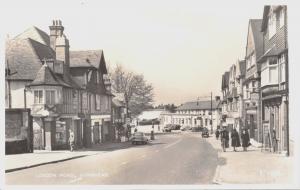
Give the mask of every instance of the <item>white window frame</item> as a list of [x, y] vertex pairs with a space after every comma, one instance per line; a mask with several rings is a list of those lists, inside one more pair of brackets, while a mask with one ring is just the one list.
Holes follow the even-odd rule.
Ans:
[[[37, 90], [34, 90], [34, 104], [44, 104], [44, 94], [43, 90], [39, 90], [41, 89]], [[36, 93], [38, 93], [38, 96], [36, 100], [36, 97]], [[41, 98], [40, 96], [41, 94]]]
[[101, 103], [100, 105], [101, 99], [101, 98], [99, 94], [97, 94], [96, 97], [96, 110], [100, 110], [101, 108]]

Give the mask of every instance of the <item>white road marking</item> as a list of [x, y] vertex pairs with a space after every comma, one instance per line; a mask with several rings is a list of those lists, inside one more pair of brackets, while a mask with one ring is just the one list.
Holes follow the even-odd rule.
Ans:
[[180, 142], [181, 140], [182, 142], [182, 139], [178, 139], [178, 140], [168, 145], [167, 145], [164, 147], [165, 149], [170, 147]]
[[157, 152], [159, 152], [159, 150], [154, 151]]
[[128, 163], [129, 162], [122, 162], [121, 165], [124, 165]]

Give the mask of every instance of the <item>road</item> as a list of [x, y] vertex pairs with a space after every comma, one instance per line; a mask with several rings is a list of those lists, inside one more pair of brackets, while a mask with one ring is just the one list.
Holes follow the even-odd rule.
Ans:
[[64, 184], [71, 185], [79, 184], [90, 185], [135, 184], [211, 184], [213, 179], [218, 162], [217, 151], [204, 139], [202, 139], [199, 133], [188, 132], [188, 133], [157, 135], [155, 140], [146, 145], [133, 145], [125, 149], [121, 149], [104, 152], [99, 152], [99, 154], [62, 162], [21, 170], [5, 174], [7, 185], [47, 185], [51, 184], [60, 185]]

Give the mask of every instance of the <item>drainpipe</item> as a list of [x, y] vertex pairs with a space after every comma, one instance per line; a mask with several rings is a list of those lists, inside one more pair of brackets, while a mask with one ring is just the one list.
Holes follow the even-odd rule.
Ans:
[[26, 110], [27, 106], [27, 100], [26, 93], [27, 91], [25, 86], [24, 91], [24, 107]]
[[9, 108], [11, 108], [11, 89], [10, 80], [7, 80], [8, 84], [8, 96], [9, 104]]

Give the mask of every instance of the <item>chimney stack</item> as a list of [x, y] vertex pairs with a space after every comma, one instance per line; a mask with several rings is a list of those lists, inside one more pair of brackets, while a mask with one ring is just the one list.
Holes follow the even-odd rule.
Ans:
[[63, 28], [61, 20], [54, 20], [53, 19], [51, 27], [50, 25], [49, 27], [50, 31], [50, 45], [53, 50], [55, 50], [56, 46], [56, 41], [57, 37], [59, 37], [63, 35], [64, 27]]

